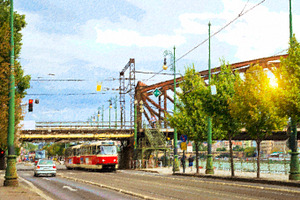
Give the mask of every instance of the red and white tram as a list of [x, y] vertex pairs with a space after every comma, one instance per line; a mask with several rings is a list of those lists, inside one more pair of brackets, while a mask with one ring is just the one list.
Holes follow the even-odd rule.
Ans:
[[78, 168], [89, 169], [103, 169], [116, 170], [118, 167], [118, 160], [117, 147], [116, 142], [112, 141], [99, 141], [86, 144], [82, 144], [70, 147], [66, 149], [66, 155], [65, 164], [68, 169], [74, 169]]

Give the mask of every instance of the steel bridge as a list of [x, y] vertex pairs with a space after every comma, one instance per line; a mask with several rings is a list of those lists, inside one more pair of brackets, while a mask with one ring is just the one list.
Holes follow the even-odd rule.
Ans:
[[[36, 130], [22, 130], [20, 134], [20, 141], [46, 141], [83, 140], [81, 141], [89, 140], [110, 139], [128, 141], [132, 141], [133, 137], [133, 122], [134, 117], [133, 100], [136, 99], [139, 103], [142, 99], [145, 108], [142, 114], [138, 103], [137, 107], [138, 136], [142, 137], [144, 132], [141, 121], [142, 122], [144, 118], [150, 125], [150, 116], [155, 115], [159, 121], [157, 122], [168, 137], [173, 138], [173, 129], [169, 127], [166, 118], [167, 106], [174, 104], [173, 98], [168, 95], [168, 91], [174, 92], [174, 85], [173, 79], [151, 85], [147, 85], [139, 80], [135, 87], [135, 61], [131, 58], [120, 73], [120, 110], [121, 121], [116, 123], [112, 121], [109, 129], [108, 122], [103, 123], [99, 122], [41, 122], [36, 124]], [[274, 68], [279, 66], [280, 58], [286, 58], [287, 54], [281, 55], [268, 57], [252, 60], [231, 64], [232, 70], [237, 71], [242, 73], [247, 71], [250, 66], [256, 64], [260, 64], [263, 68], [267, 68], [272, 72]], [[130, 94], [130, 114], [129, 121], [125, 121], [125, 94]], [[286, 131], [275, 131], [272, 137], [271, 135], [268, 139], [284, 140], [288, 138]], [[233, 139], [242, 140], [251, 140], [244, 131]], [[208, 79], [208, 70], [200, 71], [199, 73], [204, 80]], [[158, 98], [154, 97], [153, 92], [155, 89], [159, 89], [162, 94]], [[221, 67], [212, 69], [212, 74], [219, 74]], [[176, 79], [177, 84], [182, 81], [183, 77], [180, 77]], [[175, 86], [179, 87], [179, 83]]]

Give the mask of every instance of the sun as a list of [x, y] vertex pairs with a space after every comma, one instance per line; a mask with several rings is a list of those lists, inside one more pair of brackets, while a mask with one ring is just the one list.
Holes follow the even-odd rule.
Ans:
[[272, 78], [274, 77], [270, 78], [270, 82], [269, 83], [271, 87], [276, 88], [278, 87], [278, 84], [276, 78]]

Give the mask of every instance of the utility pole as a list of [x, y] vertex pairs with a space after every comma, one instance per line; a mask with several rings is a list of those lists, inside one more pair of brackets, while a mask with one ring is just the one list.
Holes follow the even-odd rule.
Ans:
[[115, 128], [117, 128], [117, 95], [115, 98], [115, 107], [114, 105], [115, 111]]
[[10, 76], [9, 83], [10, 81], [9, 88], [9, 111], [8, 127], [7, 144], [8, 148], [7, 165], [5, 176], [4, 186], [18, 186], [18, 180], [16, 166], [16, 158], [14, 146], [15, 123], [15, 87], [14, 66], [14, 26], [13, 19], [14, 21], [13, 8], [13, 0], [10, 0], [10, 28], [11, 32], [10, 45], [11, 46], [10, 51]]
[[[214, 174], [213, 164], [212, 153], [212, 119], [210, 115], [208, 118], [208, 142], [207, 140], [208, 147], [208, 151], [207, 160], [206, 169], [205, 173], [208, 174]], [[209, 74], [209, 83], [208, 85], [210, 89], [211, 77], [211, 69], [210, 46], [210, 30], [211, 24], [210, 21], [208, 25], [209, 27], [209, 58], [208, 62]]]
[[[289, 180], [300, 180], [300, 172], [299, 165], [298, 152], [297, 145], [297, 120], [292, 115], [291, 120], [291, 134], [290, 136], [291, 154], [290, 169]], [[291, 0], [289, 0], [289, 20], [290, 38], [290, 48], [292, 45], [293, 32], [292, 27], [292, 11]]]
[[104, 105], [102, 105], [102, 129], [104, 126]]

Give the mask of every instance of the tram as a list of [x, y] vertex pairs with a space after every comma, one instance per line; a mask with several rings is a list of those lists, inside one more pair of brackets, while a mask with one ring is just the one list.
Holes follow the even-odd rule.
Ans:
[[117, 145], [115, 141], [98, 141], [95, 142], [73, 146], [66, 149], [65, 162], [67, 169], [93, 169], [97, 170], [99, 169], [116, 170], [118, 167], [118, 162]]

